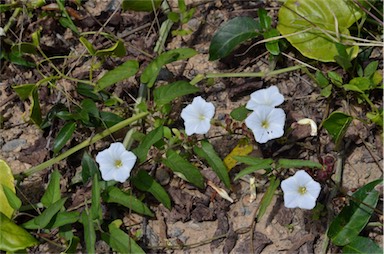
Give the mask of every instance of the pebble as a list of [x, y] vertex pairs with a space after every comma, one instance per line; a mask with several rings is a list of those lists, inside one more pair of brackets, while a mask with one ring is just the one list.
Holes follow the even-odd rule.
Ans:
[[24, 139], [18, 138], [20, 139], [15, 139], [7, 142], [3, 145], [2, 150], [4, 152], [11, 152], [27, 143], [28, 142]]

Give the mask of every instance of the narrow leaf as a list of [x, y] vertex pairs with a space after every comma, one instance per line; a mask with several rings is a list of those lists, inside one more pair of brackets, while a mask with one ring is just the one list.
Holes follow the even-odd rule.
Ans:
[[304, 160], [286, 159], [279, 159], [277, 164], [276, 167], [287, 168], [301, 168], [305, 167], [314, 168], [322, 168], [322, 164], [320, 164], [320, 163], [308, 160]]
[[347, 245], [343, 247], [343, 253], [359, 253], [363, 254], [368, 253], [374, 254], [375, 253], [383, 253], [383, 249], [379, 246], [371, 239], [367, 237], [359, 236], [358, 236], [354, 238], [352, 242], [351, 242]]
[[84, 236], [87, 253], [96, 253], [95, 250], [96, 238], [96, 234], [92, 218], [88, 212], [87, 210], [84, 210], [81, 215], [81, 218], [84, 229]]
[[84, 152], [81, 164], [82, 166], [82, 179], [83, 183], [86, 183], [90, 178], [99, 173], [98, 167], [96, 163], [92, 157], [86, 152]]
[[141, 142], [139, 146], [137, 148], [133, 149], [134, 154], [138, 157], [141, 163], [145, 161], [147, 157], [148, 152], [152, 145], [162, 139], [163, 135], [163, 126], [161, 126], [157, 128], [148, 133]]
[[111, 203], [117, 203], [131, 209], [136, 212], [140, 214], [147, 215], [153, 217], [154, 215], [152, 211], [143, 203], [135, 197], [131, 195], [126, 193], [115, 187], [110, 187], [108, 190], [107, 195], [105, 199], [106, 202]]
[[31, 103], [30, 117], [33, 122], [37, 125], [38, 125], [39, 127], [42, 122], [42, 116], [39, 102], [38, 89], [35, 87], [32, 92]]
[[14, 190], [13, 190], [7, 186], [3, 184], [1, 184], [2, 187], [5, 195], [7, 199], [8, 203], [14, 210], [18, 210], [21, 207], [22, 203], [21, 201], [16, 194]]
[[112, 70], [108, 71], [103, 77], [99, 79], [95, 88], [95, 92], [101, 91], [102, 90], [118, 82], [128, 78], [134, 75], [135, 75], [139, 68], [139, 63], [135, 60], [129, 60], [124, 63], [123, 64], [118, 66]]
[[41, 199], [42, 204], [46, 207], [48, 207], [57, 201], [60, 200], [61, 196], [60, 189], [60, 180], [61, 176], [58, 170], [54, 170], [50, 176], [50, 178], [49, 183], [45, 192]]
[[382, 183], [382, 179], [381, 179], [371, 182], [360, 188], [352, 195], [353, 199], [351, 199], [349, 205], [344, 207], [340, 213], [336, 216], [329, 227], [328, 232], [328, 236], [336, 246], [343, 246], [349, 244], [364, 228], [368, 222], [373, 212], [372, 208], [376, 207], [380, 193], [374, 189], [375, 186]]
[[77, 126], [75, 122], [67, 122], [59, 132], [57, 135], [57, 136], [54, 141], [53, 150], [56, 155], [65, 145], [72, 137], [73, 134]]
[[272, 167], [271, 162], [265, 161], [264, 161], [260, 163], [261, 164], [251, 166], [246, 168], [242, 170], [236, 175], [234, 179], [235, 181], [242, 177], [246, 175], [248, 175], [258, 170], [265, 169], [265, 170], [273, 168]]
[[256, 37], [259, 33], [260, 28], [260, 24], [252, 18], [248, 17], [237, 17], [230, 20], [225, 23], [217, 30], [212, 39], [209, 50], [209, 60], [211, 61], [223, 58], [231, 53], [233, 49], [243, 42], [251, 38]]
[[268, 187], [266, 192], [265, 192], [261, 201], [259, 210], [257, 216], [257, 220], [260, 221], [266, 210], [270, 204], [273, 198], [274, 194], [276, 190], [280, 184], [280, 179], [276, 179], [276, 177], [274, 176], [270, 178], [270, 183]]
[[68, 224], [72, 224], [78, 221], [80, 217], [80, 213], [76, 211], [69, 212], [65, 211], [64, 211], [57, 213], [57, 214], [53, 220], [54, 221], [52, 225], [52, 226], [48, 227], [53, 229], [61, 227]]
[[154, 95], [154, 99], [156, 104], [160, 106], [171, 102], [175, 99], [182, 96], [198, 92], [199, 90], [200, 89], [195, 86], [191, 85], [189, 82], [185, 81], [176, 81], [176, 82], [166, 85], [165, 85], [155, 88], [153, 93]]
[[102, 219], [101, 201], [100, 194], [101, 192], [99, 183], [99, 179], [97, 174], [95, 174], [93, 175], [92, 186], [92, 191], [91, 204], [90, 215], [93, 220], [98, 220]]
[[201, 144], [201, 148], [197, 146], [194, 147], [194, 152], [200, 157], [204, 158], [212, 168], [212, 170], [216, 173], [220, 180], [224, 183], [227, 188], [230, 188], [230, 181], [226, 166], [225, 165], [219, 156], [218, 156], [213, 147], [210, 143], [206, 141], [202, 141]]
[[34, 89], [36, 89], [36, 84], [24, 84], [20, 85], [16, 85], [12, 86], [13, 89], [17, 94], [20, 98], [21, 100], [25, 100], [31, 96]]
[[180, 174], [186, 179], [183, 180], [186, 180], [190, 182], [199, 188], [204, 188], [204, 181], [203, 177], [198, 169], [193, 165], [183, 158], [177, 153], [171, 149], [167, 151], [167, 158], [163, 159], [163, 163], [173, 171]]

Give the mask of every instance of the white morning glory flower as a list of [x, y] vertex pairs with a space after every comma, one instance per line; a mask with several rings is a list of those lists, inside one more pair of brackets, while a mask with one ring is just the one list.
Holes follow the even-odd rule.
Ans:
[[304, 209], [313, 209], [316, 204], [316, 200], [319, 195], [321, 188], [320, 184], [312, 179], [312, 178], [308, 173], [303, 170], [300, 170], [295, 173], [295, 175], [286, 179], [281, 182], [281, 187], [284, 193], [284, 203], [285, 207], [290, 208], [294, 208], [298, 207]]
[[181, 116], [184, 121], [185, 129], [187, 135], [189, 136], [195, 133], [198, 134], [205, 134], [209, 131], [210, 127], [210, 122], [213, 117], [215, 113], [215, 108], [213, 104], [204, 100], [201, 96], [198, 96], [193, 99], [192, 103], [185, 107], [181, 112]]
[[283, 136], [284, 132], [284, 128], [285, 120], [286, 116], [284, 110], [279, 108], [275, 108], [268, 106], [263, 105], [259, 105], [257, 110], [251, 113], [245, 120], [246, 126], [251, 129], [254, 135], [257, 142], [261, 143], [265, 143], [270, 140]]
[[109, 148], [102, 151], [97, 154], [96, 160], [100, 167], [99, 168], [101, 172], [102, 178], [106, 181], [113, 180], [121, 182], [125, 182], [128, 178], [137, 158], [136, 155], [129, 151], [127, 151], [123, 144], [119, 142], [111, 144]]
[[277, 106], [283, 103], [284, 101], [284, 96], [281, 94], [276, 86], [272, 86], [270, 87], [265, 89], [261, 89], [254, 92], [250, 95], [250, 99], [246, 105], [246, 108], [251, 110], [255, 110], [261, 105], [263, 105], [273, 107]]

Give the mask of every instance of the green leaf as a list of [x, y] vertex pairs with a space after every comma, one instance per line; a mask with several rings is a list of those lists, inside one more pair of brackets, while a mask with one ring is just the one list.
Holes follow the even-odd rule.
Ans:
[[[279, 45], [278, 40], [273, 40], [275, 41], [270, 41], [265, 43], [265, 45], [268, 51], [273, 55], [279, 55], [280, 53]], [[265, 39], [269, 39], [275, 37], [280, 36], [280, 34], [277, 29], [272, 29], [263, 33], [263, 35]]]
[[92, 176], [92, 179], [94, 175], [99, 173], [98, 167], [96, 163], [92, 157], [86, 152], [84, 152], [82, 159], [81, 166], [82, 164], [82, 179], [83, 183], [86, 183]]
[[77, 126], [75, 122], [68, 122], [68, 123], [64, 125], [57, 135], [57, 136], [54, 141], [53, 150], [56, 155], [72, 137], [73, 134]]
[[315, 77], [316, 81], [320, 88], [324, 88], [328, 86], [329, 85], [329, 81], [328, 80], [325, 76], [321, 71], [317, 70], [315, 74]]
[[128, 78], [134, 75], [135, 75], [139, 68], [139, 63], [135, 60], [129, 60], [124, 63], [109, 71], [105, 74], [99, 79], [95, 88], [95, 92], [101, 91], [102, 90], [118, 82]]
[[106, 242], [107, 242], [109, 246], [111, 246], [114, 251], [121, 253], [145, 254], [144, 250], [127, 234], [119, 228], [121, 226], [122, 222], [121, 220], [115, 220], [108, 226], [110, 234], [103, 233], [102, 235], [102, 239]]
[[25, 230], [21, 227], [17, 225], [5, 215], [0, 211], [0, 219], [1, 223], [0, 232], [0, 250], [8, 252], [14, 252], [28, 248], [40, 243]]
[[94, 101], [96, 101], [100, 100], [100, 98], [99, 94], [95, 93], [94, 90], [94, 86], [88, 85], [89, 84], [79, 83], [76, 88], [76, 91], [80, 94], [86, 97], [88, 97]]
[[335, 61], [345, 70], [347, 70], [351, 68], [352, 66], [351, 60], [351, 56], [347, 53], [346, 46], [342, 44], [338, 43], [335, 43], [336, 48], [338, 53], [338, 55], [334, 56]]
[[145, 161], [147, 157], [148, 152], [152, 145], [162, 139], [163, 135], [163, 126], [161, 126], [157, 128], [148, 133], [141, 142], [139, 146], [137, 148], [133, 149], [133, 153], [138, 157], [141, 163]]
[[10, 53], [5, 55], [8, 60], [15, 64], [26, 67], [34, 67], [36, 66], [35, 63], [31, 62], [28, 61], [23, 58], [23, 54], [20, 52], [10, 52]]
[[157, 9], [160, 5], [163, 0], [123, 0], [122, 3], [122, 9], [124, 10], [143, 11], [150, 12]]
[[[372, 87], [372, 83], [370, 79], [366, 77], [355, 77], [357, 78], [353, 78], [347, 85], [343, 85], [343, 88], [347, 90], [348, 90], [348, 86], [348, 85], [357, 87], [360, 93], [364, 93], [364, 91], [370, 90]], [[356, 90], [349, 89], [350, 90], [354, 91]]]
[[333, 84], [337, 86], [338, 87], [342, 87], [343, 83], [342, 77], [337, 73], [332, 71], [330, 71], [329, 73], [328, 71], [328, 76]]
[[162, 67], [166, 65], [175, 61], [187, 59], [197, 54], [198, 53], [194, 50], [189, 48], [177, 48], [179, 49], [174, 49], [161, 54], [150, 63], [148, 65], [144, 70], [140, 78], [140, 82], [146, 84], [147, 84], [148, 88], [151, 88], [155, 82], [160, 71]]
[[79, 40], [86, 48], [91, 55], [95, 55], [96, 50], [95, 50], [93, 46], [86, 38], [81, 36], [79, 39]]
[[100, 117], [102, 121], [106, 126], [108, 128], [109, 128], [118, 123], [124, 120], [125, 119], [121, 117], [114, 113], [110, 112], [102, 112], [104, 111], [100, 112]]
[[3, 186], [4, 186], [8, 187], [11, 191], [15, 193], [14, 178], [12, 172], [10, 168], [5, 161], [4, 161], [0, 159], [0, 200], [2, 200], [0, 203], [0, 212], [2, 213], [9, 218], [11, 218], [14, 211], [14, 209], [9, 203], [4, 201], [7, 200], [6, 194], [4, 192]]
[[347, 245], [343, 247], [343, 253], [359, 253], [363, 254], [367, 253], [374, 254], [374, 253], [379, 254], [383, 253], [383, 249], [379, 246], [371, 239], [367, 237], [357, 236]]
[[90, 215], [93, 221], [94, 220], [101, 220], [102, 218], [101, 201], [100, 194], [101, 192], [99, 182], [99, 178], [97, 174], [95, 174], [93, 175], [92, 186], [92, 191], [91, 204]]
[[[252, 173], [258, 170], [265, 169], [271, 169], [273, 160], [271, 159], [264, 159], [259, 162], [259, 163], [246, 168], [242, 170], [236, 175], [234, 179], [235, 181], [244, 176]], [[236, 155], [235, 159], [241, 157], [237, 157]]]
[[257, 157], [249, 156], [234, 156], [233, 158], [237, 161], [241, 163], [243, 163], [248, 165], [257, 166], [261, 164], [271, 164], [273, 163], [273, 159], [270, 158], [266, 159], [261, 158]]
[[135, 176], [131, 177], [131, 181], [136, 188], [142, 191], [145, 191], [150, 193], [160, 202], [167, 208], [171, 211], [171, 201], [167, 193], [163, 187], [158, 183], [157, 184], [156, 180], [145, 171], [144, 170], [140, 170]]
[[344, 207], [340, 213], [334, 218], [329, 227], [328, 232], [328, 237], [331, 239], [332, 243], [338, 246], [344, 246], [348, 244], [354, 240], [364, 228], [368, 222], [374, 210], [373, 209], [376, 205], [378, 201], [380, 193], [374, 189], [377, 184], [382, 184], [382, 179], [381, 179], [371, 182], [360, 188], [352, 195], [353, 199], [351, 199], [349, 205]]
[[365, 68], [364, 71], [364, 77], [370, 78], [376, 71], [378, 67], [378, 61], [374, 61], [370, 62]]
[[37, 125], [38, 125], [39, 127], [42, 122], [42, 116], [39, 101], [38, 91], [37, 87], [34, 88], [32, 92], [31, 106], [30, 117], [33, 122]]
[[95, 228], [93, 222], [92, 217], [87, 210], [84, 210], [81, 215], [81, 221], [83, 225], [84, 229], [84, 236], [87, 253], [95, 253], [96, 235]]
[[276, 179], [276, 177], [274, 176], [270, 178], [270, 183], [266, 191], [263, 196], [262, 201], [261, 199], [259, 210], [257, 216], [257, 221], [260, 221], [266, 210], [270, 204], [273, 198], [274, 194], [276, 190], [280, 184], [280, 179]]
[[20, 85], [16, 85], [12, 86], [12, 87], [16, 93], [17, 93], [21, 100], [25, 100], [31, 96], [34, 89], [36, 89], [36, 84], [24, 84]]
[[[351, 35], [348, 28], [364, 15], [364, 11], [357, 7], [353, 1], [345, 1], [341, 0], [333, 1], [303, 0], [287, 0], [280, 9], [278, 16], [279, 22], [277, 28], [283, 36], [284, 34], [287, 40], [306, 57], [325, 62], [334, 62], [335, 58], [338, 54], [334, 39], [345, 45], [354, 43], [354, 41], [344, 38]], [[358, 46], [347, 46], [346, 50], [351, 59], [355, 58], [358, 53]], [[335, 38], [332, 39], [327, 35], [331, 35]]]
[[12, 45], [11, 50], [12, 52], [22, 54], [26, 53], [29, 54], [37, 54], [36, 47], [34, 44], [30, 43], [29, 43], [24, 42], [20, 43]]
[[23, 227], [29, 229], [42, 229], [46, 227], [54, 216], [62, 209], [67, 198], [64, 198], [57, 201], [50, 206], [46, 209], [39, 215], [33, 219], [23, 224]]
[[226, 57], [228, 55], [233, 51], [235, 47], [247, 40], [255, 37], [258, 35], [261, 28], [259, 23], [252, 18], [248, 17], [237, 17], [224, 23], [215, 33], [211, 41], [209, 49], [209, 60], [211, 61]]
[[81, 109], [88, 113], [90, 115], [95, 117], [99, 117], [99, 111], [97, 107], [95, 102], [91, 99], [88, 99], [88, 98], [81, 101]]
[[279, 159], [277, 164], [276, 167], [285, 168], [301, 168], [305, 167], [312, 168], [317, 168], [321, 169], [322, 168], [322, 164], [320, 164], [320, 163], [308, 160], [304, 160], [288, 159]]
[[45, 192], [41, 199], [41, 203], [46, 207], [48, 207], [57, 201], [60, 200], [61, 196], [60, 187], [60, 180], [61, 176], [58, 170], [55, 170], [51, 173], [49, 183]]
[[126, 55], [126, 51], [125, 48], [124, 43], [122, 40], [118, 40], [112, 47], [105, 49], [97, 50], [95, 53], [96, 56], [110, 56], [112, 55], [118, 57], [122, 57]]
[[65, 6], [64, 5], [64, 1], [58, 0], [56, 0], [57, 5], [58, 5], [61, 12], [62, 16], [59, 20], [59, 22], [63, 27], [71, 29], [71, 30], [77, 34], [79, 34], [79, 32], [77, 28], [73, 22], [71, 18], [66, 10]]
[[237, 108], [236, 108], [231, 111], [230, 116], [235, 120], [239, 121], [243, 121], [247, 118], [248, 114], [252, 111], [248, 110], [245, 106], [241, 106]]
[[80, 213], [76, 211], [69, 212], [65, 211], [64, 211], [57, 213], [53, 220], [53, 222], [52, 226], [50, 226], [51, 229], [58, 228], [68, 224], [72, 224], [78, 221], [80, 217]]
[[329, 85], [327, 86], [321, 90], [321, 95], [327, 98], [332, 94], [332, 85]]
[[351, 122], [353, 118], [350, 116], [341, 112], [334, 112], [326, 119], [325, 119], [322, 125], [328, 132], [332, 137], [336, 145], [336, 147], [338, 147], [340, 142], [344, 136], [347, 130], [349, 125]]
[[270, 16], [269, 17], [267, 12], [264, 8], [260, 8], [259, 10], [258, 8], [258, 15], [260, 22], [260, 26], [262, 30], [269, 30], [271, 27], [272, 20]]
[[164, 160], [163, 158], [163, 163], [180, 177], [181, 177], [185, 180], [190, 182], [199, 188], [203, 189], [204, 187], [204, 181], [203, 177], [198, 169], [193, 165], [183, 158], [177, 153], [173, 150], [169, 149], [166, 154], [167, 156]]
[[8, 203], [14, 210], [18, 210], [21, 207], [22, 203], [20, 199], [18, 197], [14, 191], [15, 190], [10, 189], [8, 186], [1, 184], [2, 187], [5, 195], [7, 199]]
[[131, 209], [136, 212], [140, 214], [147, 215], [153, 217], [154, 215], [152, 211], [143, 203], [135, 197], [131, 195], [126, 193], [115, 187], [110, 187], [107, 192], [107, 196], [104, 200], [109, 203], [117, 203]]
[[67, 109], [65, 105], [61, 103], [58, 103], [54, 105], [48, 112], [40, 127], [43, 129], [44, 129], [51, 126], [53, 122], [53, 121], [57, 116], [58, 113], [63, 111], [67, 111]]
[[195, 93], [199, 91], [199, 88], [190, 84], [189, 82], [180, 80], [182, 81], [177, 81], [173, 83], [155, 88], [153, 94], [155, 103], [160, 106], [168, 103], [179, 97], [190, 94]]
[[212, 170], [216, 173], [220, 180], [224, 183], [227, 188], [230, 188], [230, 181], [226, 166], [225, 165], [219, 156], [218, 156], [213, 147], [208, 141], [202, 141], [201, 144], [201, 148], [197, 146], [194, 146], [194, 152], [200, 157], [204, 158], [212, 168]]

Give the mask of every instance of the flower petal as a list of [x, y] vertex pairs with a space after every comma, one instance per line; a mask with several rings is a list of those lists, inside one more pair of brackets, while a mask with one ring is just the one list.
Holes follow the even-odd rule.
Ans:
[[252, 93], [250, 97], [251, 97], [246, 106], [246, 108], [251, 110], [255, 110], [261, 105], [269, 106], [271, 107], [275, 107], [283, 103], [284, 101], [284, 96], [281, 94], [276, 86], [272, 86], [270, 87], [265, 89], [261, 89]]
[[314, 198], [310, 195], [303, 195], [297, 199], [298, 205], [299, 208], [304, 209], [310, 210], [314, 208], [316, 204], [316, 198]]
[[288, 208], [295, 208], [299, 206], [299, 204], [298, 202], [300, 199], [299, 195], [296, 193], [284, 193], [284, 206]]

